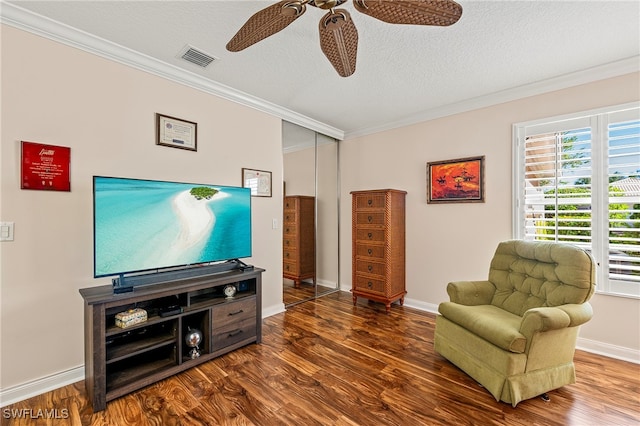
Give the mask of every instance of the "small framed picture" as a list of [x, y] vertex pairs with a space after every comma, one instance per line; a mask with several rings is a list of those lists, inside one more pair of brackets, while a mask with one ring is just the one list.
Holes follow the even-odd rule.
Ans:
[[258, 197], [272, 197], [272, 172], [246, 168], [242, 168], [242, 186], [251, 189], [251, 195]]
[[484, 202], [485, 198], [484, 173], [484, 156], [474, 157], [432, 162], [427, 162], [427, 203], [437, 203]]
[[159, 145], [194, 151], [197, 151], [197, 123], [184, 120], [156, 113], [156, 144]]

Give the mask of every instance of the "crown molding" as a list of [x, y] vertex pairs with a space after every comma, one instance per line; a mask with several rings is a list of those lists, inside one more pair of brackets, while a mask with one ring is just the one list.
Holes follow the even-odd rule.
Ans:
[[345, 132], [345, 139], [350, 139], [419, 123], [456, 114], [546, 93], [596, 81], [640, 71], [640, 55], [580, 71], [517, 87], [470, 99], [460, 102], [431, 109], [405, 118], [401, 120], [374, 127]]
[[350, 139], [390, 130], [523, 98], [640, 71], [640, 56], [636, 56], [584, 70], [513, 88], [435, 108], [378, 126], [346, 131], [334, 127], [262, 99], [166, 63], [85, 32], [34, 13], [15, 5], [0, 1], [0, 22], [43, 37], [105, 58], [161, 77], [178, 83], [255, 109], [339, 140]]
[[88, 33], [32, 12], [10, 3], [2, 1], [0, 5], [0, 23], [40, 36], [131, 67], [166, 79], [243, 105], [275, 116], [282, 119], [337, 139], [344, 139], [344, 131], [313, 119], [265, 100], [216, 82], [189, 71], [177, 67]]

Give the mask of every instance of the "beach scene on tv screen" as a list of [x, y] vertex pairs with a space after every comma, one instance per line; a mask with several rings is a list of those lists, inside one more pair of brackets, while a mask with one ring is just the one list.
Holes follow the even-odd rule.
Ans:
[[247, 257], [251, 255], [251, 200], [248, 188], [101, 177], [94, 177], [94, 236], [95, 276], [102, 276]]

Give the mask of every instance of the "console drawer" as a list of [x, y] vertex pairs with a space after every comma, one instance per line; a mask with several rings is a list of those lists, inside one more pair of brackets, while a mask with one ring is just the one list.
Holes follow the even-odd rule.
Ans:
[[255, 297], [247, 297], [237, 301], [224, 303], [213, 308], [213, 330], [227, 331], [229, 327], [233, 328], [236, 327], [239, 322], [249, 318], [255, 322], [256, 310], [256, 302]]
[[251, 338], [256, 336], [256, 322], [255, 317], [246, 319], [240, 322], [234, 322], [229, 330], [221, 331], [216, 330], [216, 332], [212, 337], [213, 347], [213, 351], [216, 351], [246, 339]]

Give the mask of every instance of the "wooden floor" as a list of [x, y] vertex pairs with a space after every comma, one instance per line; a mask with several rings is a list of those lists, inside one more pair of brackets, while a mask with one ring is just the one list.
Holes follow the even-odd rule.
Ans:
[[[394, 304], [389, 315], [385, 314], [383, 305], [360, 299], [354, 308], [350, 293], [340, 292], [294, 306], [286, 312], [264, 319], [263, 344], [253, 344], [107, 404], [107, 409], [94, 414], [84, 395], [84, 384], [80, 382], [4, 408], [0, 420], [3, 425], [175, 425], [567, 425], [640, 425], [640, 366], [580, 351], [575, 356], [578, 382], [549, 393], [551, 401], [545, 402], [538, 398], [521, 402], [515, 409], [504, 403], [495, 401], [488, 392], [446, 360], [433, 352], [434, 315]], [[6, 418], [21, 411], [37, 418], [39, 409], [63, 417], [53, 421]]]
[[287, 306], [293, 305], [305, 301], [309, 300], [315, 297], [317, 291], [319, 295], [335, 291], [335, 289], [318, 284], [317, 286], [313, 282], [303, 281], [300, 284], [298, 288], [295, 288], [293, 280], [283, 279], [283, 303]]

